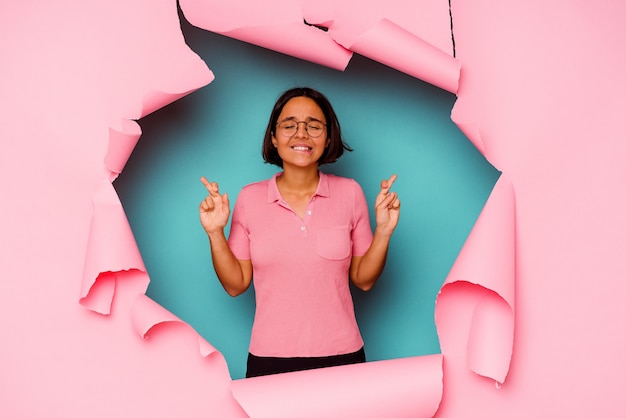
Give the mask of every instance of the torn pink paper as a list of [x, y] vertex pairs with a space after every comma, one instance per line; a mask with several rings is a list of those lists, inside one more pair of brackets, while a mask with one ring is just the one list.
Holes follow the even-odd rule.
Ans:
[[[179, 38], [175, 37], [163, 41], [159, 48], [170, 48], [169, 62], [173, 63], [167, 77], [157, 71], [143, 71], [142, 67], [124, 69], [118, 79], [114, 79], [111, 88], [105, 91], [109, 98], [109, 138], [107, 151], [103, 163], [108, 173], [108, 180], [102, 180], [94, 192], [93, 200], [94, 204], [82, 283], [80, 304], [98, 312], [108, 315], [115, 290], [115, 279], [123, 276], [123, 272], [135, 269], [146, 271], [120, 201], [111, 183], [122, 171], [141, 135], [141, 129], [135, 120], [145, 116], [193, 92], [211, 82], [215, 77], [196, 54], [190, 54], [189, 49], [177, 48], [177, 41], [182, 41], [182, 33]], [[140, 83], [130, 83], [131, 77], [135, 72]], [[151, 45], [151, 39], [139, 39]]]
[[[102, 314], [109, 314], [114, 291], [115, 273], [132, 270], [145, 271], [145, 266], [118, 196], [110, 182], [104, 179], [97, 185], [93, 195], [93, 211], [89, 234], [80, 297], [80, 304]], [[95, 286], [101, 279], [103, 283]]]
[[[351, 45], [360, 37], [382, 21], [386, 20], [412, 34], [437, 49], [450, 56], [454, 56], [451, 28], [451, 19], [448, 1], [413, 0], [409, 2], [405, 0], [391, 0], [374, 3], [365, 3], [354, 0], [335, 1], [331, 0], [302, 0], [303, 17], [308, 23], [319, 25], [328, 28], [332, 38], [341, 45]], [[399, 49], [390, 38], [386, 38], [390, 42], [386, 45], [391, 49]]]
[[[181, 7], [187, 19], [195, 26], [316, 63], [342, 70], [347, 66], [353, 51], [428, 82], [454, 93], [457, 89], [460, 65], [454, 58], [448, 5], [444, 2], [421, 1], [408, 3], [401, 1], [386, 2], [375, 7], [362, 7], [361, 3], [354, 1], [335, 2], [325, 1], [319, 2], [284, 0], [275, 0], [271, 3], [253, 3], [241, 0], [236, 3], [229, 3], [229, 9], [224, 8], [215, 0], [182, 0]], [[323, 29], [310, 26], [315, 25]]]
[[351, 52], [336, 44], [326, 32], [306, 24], [303, 19], [300, 3], [292, 0], [274, 0], [270, 3], [239, 0], [229, 2], [227, 6], [218, 0], [180, 0], [180, 6], [188, 21], [198, 27], [256, 45], [326, 66], [341, 70], [345, 69], [352, 55]]
[[203, 357], [207, 357], [218, 351], [203, 338], [188, 324], [180, 319], [144, 294], [138, 296], [132, 306], [131, 313], [131, 320], [134, 328], [138, 335], [145, 339], [149, 338], [150, 333], [156, 328], [165, 323], [179, 324], [195, 334], [198, 340], [198, 344], [200, 353]]
[[460, 63], [453, 58], [454, 54], [450, 26], [450, 12], [446, 2], [419, 1], [413, 2], [394, 0], [379, 4], [375, 7], [362, 7], [361, 3], [353, 1], [333, 2], [329, 0], [322, 1], [307, 1], [303, 2], [304, 18], [310, 23], [326, 27], [331, 37], [339, 44], [350, 50], [444, 89], [455, 93], [458, 87]]
[[[361, 35], [350, 46], [355, 50], [396, 68], [452, 91], [456, 91], [456, 84], [458, 77], [458, 65], [453, 58], [388, 20], [381, 20]], [[164, 324], [184, 324], [180, 320], [144, 296], [140, 296], [133, 307], [132, 321], [137, 332], [144, 337], [152, 330]], [[319, 36], [324, 35], [324, 43], [329, 40], [328, 36], [318, 29], [296, 22], [285, 25], [266, 25], [260, 30], [232, 29], [224, 33], [239, 39], [246, 40], [260, 32], [265, 39], [270, 39], [275, 42], [284, 40], [284, 30], [294, 33], [304, 30], [315, 36], [304, 36], [305, 40], [311, 41], [310, 50], [315, 49]], [[122, 135], [112, 135], [106, 162], [108, 168], [114, 173], [121, 171], [140, 133], [134, 130], [133, 126], [123, 122]], [[439, 358], [438, 378], [434, 379], [435, 384], [424, 383], [424, 387], [437, 391], [425, 401], [430, 407], [411, 403], [408, 407], [400, 402], [393, 402], [398, 406], [394, 411], [397, 416], [413, 416], [415, 410], [427, 411], [425, 416], [431, 416], [436, 410], [441, 398], [441, 359]], [[128, 111], [128, 115], [145, 115], [185, 94], [168, 94], [157, 92], [144, 94], [141, 109]], [[98, 286], [92, 286], [93, 294], [103, 296], [98, 300], [106, 302], [98, 305], [92, 302], [91, 307], [103, 310], [102, 306], [112, 299], [115, 288], [116, 272], [102, 272], [97, 282]], [[384, 373], [393, 372], [393, 368], [386, 369], [382, 367], [391, 363], [383, 362], [372, 366], [367, 366], [377, 382]], [[406, 55], [401, 56], [385, 46], [395, 43], [401, 51], [407, 50], [415, 51], [418, 58], [413, 61], [406, 62]], [[290, 43], [280, 51], [298, 56], [304, 44]], [[208, 355], [216, 351], [205, 340], [199, 339], [200, 348], [203, 355]], [[331, 406], [334, 411], [343, 409], [352, 411], [355, 405], [339, 401]], [[395, 390], [391, 396], [383, 391], [376, 392], [388, 402], [398, 396], [402, 397], [401, 391]], [[341, 51], [340, 58], [349, 58], [350, 54], [342, 48], [333, 47], [331, 51]], [[342, 67], [334, 62], [320, 62], [325, 65]], [[275, 44], [261, 45], [274, 49], [281, 48]], [[302, 58], [320, 61], [324, 60], [307, 56]], [[319, 396], [318, 392], [312, 391], [313, 396]], [[355, 378], [345, 371], [349, 379]], [[423, 71], [420, 66], [430, 68]], [[404, 362], [396, 359], [395, 364]], [[429, 78], [429, 73], [437, 76]], [[327, 381], [321, 386], [329, 386]], [[424, 373], [416, 371], [418, 376]], [[87, 303], [87, 297], [82, 302]], [[371, 396], [367, 399], [377, 399]]]
[[482, 376], [488, 377], [495, 380], [497, 384], [503, 384], [508, 374], [513, 351], [515, 318], [513, 309], [501, 296], [494, 292], [483, 292], [483, 295], [472, 313], [472, 318], [467, 345], [467, 361], [469, 369]]
[[179, 75], [181, 78], [179, 83], [174, 83], [166, 89], [161, 85], [159, 90], [152, 89], [143, 94], [142, 107], [137, 118], [138, 119], [166, 106], [208, 84], [214, 79], [212, 72], [207, 68], [205, 73], [200, 73], [195, 69], [187, 67], [185, 72]]
[[[456, 91], [458, 78], [459, 65], [452, 57], [388, 20], [382, 19], [359, 35], [349, 47], [362, 54], [451, 91]], [[301, 51], [319, 50], [318, 42], [321, 38], [327, 43], [329, 39], [327, 35], [318, 29], [302, 24], [298, 18], [291, 23], [258, 27], [234, 28], [216, 27], [229, 36], [333, 67], [343, 68], [351, 55], [342, 48], [331, 47], [332, 54], [324, 51], [324, 58], [303, 56]], [[141, 308], [134, 309], [133, 320], [134, 326], [141, 335], [145, 335], [158, 324], [182, 322], [174, 316], [146, 298], [139, 297], [137, 303]], [[437, 392], [424, 401], [428, 406], [412, 404], [405, 409], [401, 406], [393, 410], [396, 416], [414, 416], [414, 410], [426, 411], [425, 416], [432, 416], [436, 410], [441, 398], [441, 364], [439, 364], [437, 379], [425, 380], [424, 387]], [[373, 372], [373, 379], [378, 381], [384, 373], [391, 372], [394, 368], [382, 369], [388, 362], [383, 362], [371, 367], [368, 363], [369, 372]], [[285, 40], [284, 33], [287, 29], [292, 34], [307, 31], [299, 43], [290, 42], [285, 46], [280, 44]], [[353, 411], [354, 405], [340, 401], [331, 405], [333, 411], [342, 410]], [[158, 100], [149, 99], [140, 113], [145, 115], [157, 107]], [[396, 390], [391, 396], [383, 391], [377, 391], [379, 396], [386, 396], [384, 404], [388, 405], [391, 400], [402, 394]], [[127, 149], [119, 152], [117, 167], [123, 167], [123, 160], [128, 153]], [[405, 50], [411, 50], [415, 59], [407, 61]], [[338, 52], [340, 60], [327, 60]], [[210, 353], [214, 350], [210, 345], [203, 349]], [[323, 378], [320, 382], [325, 388], [329, 384]], [[351, 379], [355, 378], [347, 370], [343, 372]], [[319, 393], [314, 390], [309, 393], [318, 398]], [[187, 18], [194, 24], [193, 12]], [[228, 23], [224, 21], [212, 22], [216, 25]], [[272, 416], [278, 412], [272, 406]], [[416, 371], [418, 375], [424, 375], [423, 371]], [[264, 43], [258, 43], [259, 35]], [[293, 409], [285, 415], [293, 415]], [[211, 22], [206, 23], [202, 27], [206, 28]], [[254, 14], [255, 19], [259, 18], [259, 14]], [[387, 48], [394, 44], [397, 48]], [[185, 6], [181, 5], [183, 9], [189, 11]], [[327, 18], [325, 24], [331, 23]], [[203, 17], [216, 15], [206, 14]], [[396, 360], [394, 365], [402, 361]], [[367, 411], [375, 411], [371, 407]], [[393, 402], [399, 405], [403, 402]], [[366, 412], [360, 411], [361, 416]]]
[[[207, 84], [211, 72], [183, 41], [175, 0], [138, 0], [95, 2], [63, 1], [4, 2], [0, 19], [2, 151], [0, 155], [0, 184], [6, 201], [0, 210], [3, 279], [0, 283], [0, 326], [12, 336], [3, 339], [0, 361], [0, 416], [15, 417], [117, 417], [242, 417], [246, 415], [232, 397], [226, 364], [218, 355], [198, 356], [197, 341], [190, 335], [173, 334], [174, 338], [156, 328], [150, 331], [150, 343], [138, 337], [131, 326], [130, 308], [138, 293], [145, 293], [148, 281], [123, 211], [111, 183], [112, 170], [123, 166], [124, 153], [111, 143], [110, 130], [130, 134], [121, 121], [138, 118], [182, 94]], [[169, 92], [170, 97], [149, 92]]]
[[[521, 224], [517, 253], [521, 252], [519, 285], [523, 292], [522, 338], [516, 338], [517, 368], [502, 391], [487, 391], [463, 370], [453, 367], [446, 333], [440, 333], [444, 353], [446, 389], [438, 417], [566, 416], [617, 416], [623, 411], [624, 363], [621, 359], [626, 343], [621, 327], [624, 316], [624, 205], [623, 190], [625, 147], [620, 138], [623, 109], [625, 62], [623, 58], [625, 3], [621, 2], [556, 2], [453, 1], [458, 56], [468, 75], [459, 94], [475, 117], [463, 119], [490, 132], [486, 156], [493, 164], [492, 149], [498, 149], [497, 167], [515, 181], [517, 222]], [[219, 372], [201, 374], [196, 364], [169, 340], [150, 345], [126, 335], [127, 319], [117, 309], [107, 318], [72, 309], [84, 254], [88, 209], [73, 207], [89, 200], [107, 145], [98, 135], [114, 124], [99, 124], [103, 111], [89, 112], [107, 99], [99, 91], [86, 91], [87, 85], [113, 89], [122, 97], [111, 109], [140, 109], [120, 114], [133, 120], [146, 110], [133, 106], [134, 96], [160, 84], [148, 76], [179, 77], [175, 67], [159, 65], [161, 59], [179, 62], [175, 51], [182, 46], [181, 35], [170, 24], [177, 19], [175, 2], [134, 0], [91, 3], [72, 1], [10, 2], [0, 15], [3, 109], [2, 189], [9, 197], [0, 218], [4, 239], [0, 301], [2, 327], [11, 331], [3, 341], [1, 408], [6, 416], [51, 416], [62, 400], [66, 417], [150, 416], [223, 417], [242, 416], [236, 408], [218, 409], [229, 402], [221, 393], [225, 380]], [[438, 312], [449, 295], [465, 293], [452, 303], [469, 307], [481, 323], [477, 302], [482, 297], [495, 302], [488, 289], [459, 280], [447, 286], [438, 299]], [[34, 183], [45, 197], [62, 196], [67, 207], [62, 210], [52, 204], [43, 220], [32, 208]], [[375, 6], [357, 3], [353, 19]], [[93, 118], [75, 118], [75, 130], [67, 130], [65, 123], [77, 114]], [[67, 144], [82, 154], [65, 153], [56, 144]], [[103, 287], [112, 284], [111, 276], [103, 272]], [[75, 182], [61, 171], [59, 165], [71, 170]], [[128, 295], [121, 289], [115, 299]]]
[[458, 111], [459, 107], [458, 105], [462, 100], [462, 98], [458, 98], [452, 110], [451, 114], [451, 118], [457, 126], [463, 133], [472, 143], [483, 156], [491, 163], [494, 167], [498, 168], [494, 163], [493, 159], [489, 155], [481, 138], [480, 131], [480, 127], [477, 122], [473, 122], [463, 121], [459, 120]]
[[[503, 383], [508, 372], [512, 353], [514, 329], [515, 267], [515, 198], [512, 185], [503, 173], [499, 179], [445, 281], [437, 301], [435, 317], [443, 354], [446, 355], [446, 346], [450, 345], [467, 347], [467, 366], [477, 374], [494, 379], [496, 382]], [[456, 332], [451, 318], [468, 315], [471, 319], [469, 334], [464, 336]], [[454, 302], [455, 298], [471, 298], [477, 301], [470, 313]]]
[[392, 417], [397, 418], [408, 417], [413, 418], [432, 417], [437, 410], [442, 397], [443, 385], [442, 355], [435, 355], [389, 360], [258, 377], [233, 381], [232, 388], [235, 397], [250, 416], [256, 418], [285, 418], [352, 417], [367, 418]]
[[457, 92], [460, 67], [460, 63], [456, 59], [426, 42], [422, 39], [387, 19], [383, 19], [374, 25], [350, 44], [345, 46], [349, 49], [360, 54], [453, 93]]
[[107, 169], [111, 171], [110, 181], [113, 181], [121, 173], [129, 158], [141, 135], [141, 129], [137, 122], [124, 119], [120, 130], [109, 128], [109, 147], [104, 162]]
[[[110, 36], [114, 38], [113, 43], [119, 45], [125, 44], [125, 48], [112, 46], [111, 61], [136, 62], [134, 66], [116, 66], [106, 67], [108, 78], [107, 82], [109, 89], [103, 93], [107, 95], [109, 123], [111, 128], [123, 131], [125, 122], [120, 126], [120, 119], [137, 120], [181, 98], [210, 83], [215, 77], [200, 57], [188, 48], [180, 48], [184, 43], [175, 4], [165, 2], [153, 8], [132, 11], [130, 4], [127, 11], [129, 15], [119, 19], [129, 26], [128, 30], [111, 30]], [[162, 31], [156, 35], [157, 28], [150, 26], [150, 21], [160, 18]], [[174, 11], [175, 15], [164, 17], [165, 8]], [[130, 56], [123, 55], [124, 49], [133, 50]], [[175, 24], [179, 33], [171, 33]], [[133, 37], [125, 36], [128, 31], [132, 31]], [[156, 48], [161, 54], [153, 53]], [[162, 53], [168, 51], [167, 56]]]

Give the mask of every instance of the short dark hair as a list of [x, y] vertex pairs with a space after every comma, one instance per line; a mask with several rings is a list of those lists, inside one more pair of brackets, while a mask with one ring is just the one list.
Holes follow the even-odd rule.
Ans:
[[321, 109], [326, 119], [327, 129], [327, 137], [329, 141], [329, 145], [325, 148], [324, 152], [318, 161], [318, 165], [332, 163], [338, 160], [343, 154], [344, 150], [349, 151], [353, 151], [344, 141], [342, 136], [340, 124], [333, 108], [329, 100], [320, 92], [308, 87], [297, 87], [285, 91], [277, 100], [272, 110], [265, 134], [262, 147], [262, 155], [265, 162], [283, 167], [283, 162], [272, 142], [272, 136], [276, 136], [276, 126], [279, 116], [287, 102], [293, 98], [298, 97], [306, 97], [312, 99]]

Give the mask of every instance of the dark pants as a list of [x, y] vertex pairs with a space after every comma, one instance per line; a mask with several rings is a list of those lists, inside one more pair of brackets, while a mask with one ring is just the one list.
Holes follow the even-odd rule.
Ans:
[[249, 353], [247, 364], [247, 371], [246, 376], [247, 378], [266, 375], [296, 371], [359, 363], [366, 362], [364, 348], [361, 349], [353, 353], [323, 357], [295, 357], [291, 358], [269, 357], [259, 357]]

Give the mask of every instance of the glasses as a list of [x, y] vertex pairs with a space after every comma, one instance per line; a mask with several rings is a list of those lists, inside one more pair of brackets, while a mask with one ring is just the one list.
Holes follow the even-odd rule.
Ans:
[[304, 123], [307, 134], [312, 138], [316, 138], [323, 134], [326, 125], [318, 120], [305, 121], [285, 120], [276, 124], [278, 132], [282, 135], [286, 137], [291, 137], [295, 135], [298, 130], [299, 124]]

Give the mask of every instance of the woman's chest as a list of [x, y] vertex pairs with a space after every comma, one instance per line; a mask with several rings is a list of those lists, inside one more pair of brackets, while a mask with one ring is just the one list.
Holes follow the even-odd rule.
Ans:
[[310, 202], [302, 207], [299, 214], [286, 202], [275, 202], [264, 207], [256, 214], [248, 225], [251, 253], [253, 264], [257, 267], [261, 263], [274, 262], [278, 257], [283, 263], [316, 262], [327, 260], [340, 260], [351, 256], [351, 233], [354, 221], [348, 208], [334, 207], [321, 198], [313, 198]]

